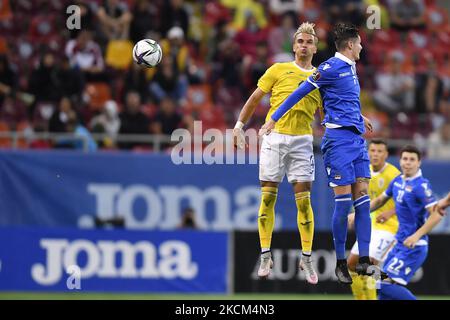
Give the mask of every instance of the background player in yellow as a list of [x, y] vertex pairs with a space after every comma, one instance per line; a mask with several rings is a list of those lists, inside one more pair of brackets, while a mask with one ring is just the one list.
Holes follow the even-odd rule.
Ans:
[[[369, 251], [370, 258], [373, 264], [380, 265], [386, 259], [388, 251], [393, 247], [396, 233], [398, 228], [398, 221], [395, 212], [395, 207], [394, 202], [391, 198], [386, 204], [371, 214], [372, 224], [372, 230]], [[374, 199], [384, 192], [392, 180], [400, 174], [400, 171], [393, 165], [387, 162], [388, 152], [386, 141], [373, 139], [370, 143], [369, 148], [370, 168], [372, 177], [370, 181], [368, 190], [370, 198]], [[352, 286], [353, 294], [356, 300], [376, 300], [377, 297], [375, 285], [375, 280], [371, 277], [356, 274], [355, 269], [359, 256], [358, 244], [356, 241], [347, 260], [353, 281]], [[354, 213], [349, 215], [349, 226], [352, 227], [354, 223]]]
[[[262, 193], [258, 219], [258, 226], [261, 249], [261, 262], [258, 272], [260, 278], [268, 278], [273, 264], [270, 248], [275, 218], [275, 205], [277, 197], [278, 186], [286, 174], [294, 190], [297, 209], [297, 221], [301, 239], [302, 255], [299, 266], [305, 273], [306, 280], [313, 285], [319, 281], [312, 264], [311, 256], [314, 231], [314, 218], [310, 198], [310, 192], [315, 170], [313, 148], [312, 124], [316, 110], [322, 106], [322, 101], [318, 90], [314, 90], [279, 121], [271, 134], [263, 137], [260, 152], [259, 179], [261, 183]], [[239, 148], [243, 148], [245, 144], [243, 128], [252, 115], [255, 109], [264, 95], [271, 92], [270, 107], [266, 120], [292, 92], [316, 70], [311, 63], [313, 56], [317, 51], [317, 45], [318, 39], [314, 30], [314, 24], [308, 23], [302, 23], [294, 35], [293, 51], [295, 55], [295, 61], [283, 63], [274, 63], [259, 80], [257, 88], [249, 98], [241, 111], [233, 132], [234, 143]]]

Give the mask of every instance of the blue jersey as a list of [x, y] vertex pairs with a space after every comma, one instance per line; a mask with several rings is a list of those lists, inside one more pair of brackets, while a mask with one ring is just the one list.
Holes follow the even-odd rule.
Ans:
[[294, 105], [311, 91], [318, 88], [322, 96], [325, 116], [323, 123], [327, 128], [346, 127], [355, 127], [357, 131], [362, 135], [365, 131], [364, 120], [361, 115], [360, 94], [360, 87], [356, 71], [355, 62], [339, 53], [335, 53], [335, 57], [329, 59], [320, 65], [317, 70], [288, 97], [272, 116], [272, 119], [276, 121], [280, 118]]
[[[415, 233], [425, 222], [428, 216], [427, 208], [434, 205], [437, 201], [433, 195], [429, 181], [422, 176], [421, 170], [413, 177], [407, 178], [401, 175], [392, 180], [385, 192], [385, 195], [393, 198], [399, 223], [399, 228], [396, 237], [399, 243], [403, 243], [405, 239]], [[428, 245], [428, 236], [424, 235], [418, 242], [416, 245]]]

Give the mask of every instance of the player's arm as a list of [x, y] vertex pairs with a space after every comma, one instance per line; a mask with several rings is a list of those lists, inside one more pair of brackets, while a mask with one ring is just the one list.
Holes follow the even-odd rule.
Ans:
[[276, 122], [288, 112], [291, 108], [308, 94], [312, 91], [316, 89], [316, 87], [308, 81], [304, 81], [275, 111], [271, 116], [271, 118], [264, 124], [260, 130], [260, 135], [265, 134], [269, 134], [275, 126]]
[[446, 208], [450, 206], [450, 192], [449, 192], [446, 197], [445, 197], [437, 202], [435, 206], [433, 206], [433, 211], [438, 211], [443, 217], [445, 214], [445, 212]]
[[244, 135], [243, 128], [253, 114], [256, 108], [266, 93], [259, 88], [257, 88], [248, 99], [244, 105], [239, 115], [238, 120], [233, 130], [233, 137], [234, 145], [238, 148], [242, 149], [245, 145], [245, 139]]
[[429, 218], [426, 221], [416, 232], [404, 240], [403, 244], [407, 247], [412, 248], [414, 248], [416, 244], [423, 236], [427, 234], [441, 221], [443, 216], [437, 211], [434, 211], [431, 206], [430, 208], [429, 206], [428, 211], [430, 214]]
[[379, 223], [384, 223], [392, 217], [396, 213], [395, 209], [392, 209], [387, 211], [381, 212], [378, 216], [377, 214], [376, 221]]
[[383, 193], [373, 200], [371, 200], [370, 208], [370, 212], [372, 212], [378, 209], [384, 205], [389, 199], [390, 197], [384, 193]]

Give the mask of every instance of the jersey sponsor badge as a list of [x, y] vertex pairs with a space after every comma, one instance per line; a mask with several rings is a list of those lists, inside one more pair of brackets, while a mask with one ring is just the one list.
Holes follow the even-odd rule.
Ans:
[[378, 187], [381, 188], [384, 186], [384, 182], [385, 182], [383, 178], [379, 178], [378, 181]]
[[324, 71], [332, 67], [327, 63], [323, 66], [323, 69]]

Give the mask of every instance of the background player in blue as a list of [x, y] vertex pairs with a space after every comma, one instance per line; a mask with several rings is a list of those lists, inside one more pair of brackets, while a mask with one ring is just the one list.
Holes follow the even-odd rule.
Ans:
[[333, 31], [337, 50], [335, 56], [322, 63], [316, 71], [292, 93], [272, 115], [260, 130], [260, 134], [270, 134], [276, 123], [295, 104], [313, 90], [318, 88], [322, 96], [324, 109], [324, 119], [322, 123], [326, 128], [321, 148], [323, 153], [329, 184], [333, 188], [335, 196], [335, 207], [332, 220], [332, 229], [337, 260], [335, 272], [340, 283], [351, 284], [352, 280], [348, 270], [345, 254], [345, 246], [347, 234], [347, 217], [352, 205], [355, 209], [355, 227], [360, 255], [356, 268], [358, 274], [367, 274], [370, 265], [369, 252], [369, 245], [371, 234], [371, 221], [369, 212], [370, 202], [367, 189], [370, 177], [369, 160], [365, 141], [361, 136], [366, 129], [371, 130], [372, 126], [369, 120], [361, 115], [360, 94], [360, 87], [356, 71], [355, 61], [359, 60], [362, 47], [358, 29], [352, 25], [344, 24], [338, 24]]
[[405, 287], [426, 259], [428, 248], [428, 234], [439, 222], [442, 218], [441, 213], [436, 208], [436, 201], [433, 195], [429, 181], [423, 177], [420, 169], [421, 159], [420, 151], [415, 146], [407, 146], [402, 149], [400, 156], [400, 165], [402, 173], [392, 181], [384, 193], [372, 201], [371, 212], [382, 206], [390, 198], [394, 199], [399, 226], [396, 236], [396, 244], [389, 254], [382, 269], [389, 277], [380, 283], [379, 300], [416, 300], [415, 296]]

